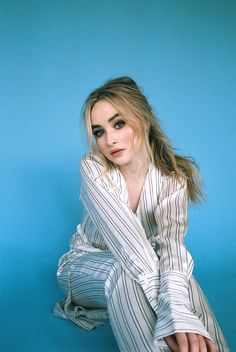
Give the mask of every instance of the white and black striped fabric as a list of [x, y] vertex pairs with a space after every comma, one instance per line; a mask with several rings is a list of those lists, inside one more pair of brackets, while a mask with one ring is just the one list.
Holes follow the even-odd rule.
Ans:
[[117, 167], [105, 173], [103, 166], [90, 154], [86, 154], [81, 161], [81, 174], [82, 178], [81, 197], [85, 210], [83, 222], [77, 226], [76, 233], [71, 237], [70, 250], [59, 260], [58, 281], [66, 295], [65, 301], [56, 304], [53, 314], [73, 321], [80, 326], [88, 330], [110, 322], [119, 347], [121, 351], [170, 351], [163, 338], [177, 332], [194, 332], [214, 340], [219, 352], [228, 351], [225, 340], [207, 301], [192, 275], [193, 261], [184, 244], [184, 238], [187, 228], [187, 220], [188, 202], [186, 181], [164, 176], [154, 165], [150, 164], [140, 198], [136, 214], [131, 210], [125, 180]]

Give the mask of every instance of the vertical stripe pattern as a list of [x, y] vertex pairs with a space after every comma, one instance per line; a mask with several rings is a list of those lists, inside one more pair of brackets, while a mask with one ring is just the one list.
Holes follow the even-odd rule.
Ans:
[[[58, 271], [58, 281], [66, 295], [66, 299], [55, 306], [54, 314], [74, 321], [80, 326], [88, 330], [104, 324], [107, 320], [108, 316], [121, 351], [169, 351], [162, 338], [178, 332], [194, 332], [214, 340], [220, 352], [227, 351], [226, 343], [218, 325], [201, 290], [192, 277], [193, 261], [184, 244], [184, 239], [187, 229], [187, 220], [188, 202], [186, 181], [164, 176], [154, 166], [150, 164], [136, 213], [131, 210], [125, 180], [117, 168], [105, 173], [103, 167], [91, 154], [86, 154], [81, 162], [81, 174], [82, 178], [81, 197], [85, 209], [84, 220], [78, 227], [70, 242], [70, 251], [60, 259]], [[143, 349], [139, 349], [136, 345], [137, 340]]]

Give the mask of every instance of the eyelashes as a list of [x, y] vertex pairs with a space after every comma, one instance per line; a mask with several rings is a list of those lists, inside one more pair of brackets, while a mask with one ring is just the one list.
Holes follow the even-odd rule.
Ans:
[[[118, 129], [119, 129], [123, 128], [126, 123], [124, 120], [119, 120], [115, 122], [113, 126], [113, 128]], [[93, 134], [95, 138], [97, 138], [102, 137], [105, 131], [103, 130], [105, 129], [100, 128], [102, 129], [97, 129], [93, 131]]]
[[97, 130], [93, 131], [93, 136], [94, 134], [95, 138], [98, 138], [102, 136], [104, 132], [102, 129]]
[[116, 129], [120, 129], [121, 128], [125, 125], [125, 121], [124, 120], [120, 120], [116, 122], [114, 126]]

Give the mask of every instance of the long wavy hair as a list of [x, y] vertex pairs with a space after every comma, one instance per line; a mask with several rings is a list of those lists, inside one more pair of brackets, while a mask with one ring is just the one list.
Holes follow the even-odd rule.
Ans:
[[[194, 203], [198, 203], [204, 196], [201, 186], [199, 170], [195, 162], [192, 158], [182, 156], [174, 153], [173, 148], [170, 142], [162, 130], [159, 122], [148, 101], [134, 80], [129, 77], [124, 76], [109, 80], [105, 84], [91, 92], [84, 104], [83, 109], [83, 116], [89, 142], [91, 150], [100, 162], [104, 165], [106, 170], [108, 170], [114, 167], [113, 163], [106, 158], [99, 150], [95, 142], [92, 130], [91, 121], [91, 111], [96, 102], [103, 99], [109, 101], [123, 118], [135, 129], [137, 125], [137, 119], [141, 122], [142, 130], [142, 137], [146, 145], [150, 160], [164, 175], [173, 176], [177, 178], [186, 177], [189, 199]], [[127, 112], [131, 112], [130, 116]]]

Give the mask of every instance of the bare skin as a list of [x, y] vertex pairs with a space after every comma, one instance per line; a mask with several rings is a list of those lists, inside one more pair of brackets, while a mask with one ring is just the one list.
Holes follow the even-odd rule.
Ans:
[[198, 334], [190, 333], [176, 333], [176, 334], [166, 337], [165, 340], [167, 344], [173, 352], [217, 352], [215, 345], [210, 339], [205, 338], [205, 337]]
[[125, 179], [127, 187], [129, 198], [130, 207], [134, 213], [137, 211], [138, 206], [140, 197], [145, 179], [147, 171], [147, 170], [143, 169], [145, 170], [140, 170], [140, 174], [135, 173], [123, 172], [122, 173]]
[[[137, 135], [133, 129], [117, 112], [111, 103], [105, 100], [99, 100], [94, 106], [91, 113], [91, 119], [93, 130], [97, 145], [104, 156], [118, 166], [126, 182], [128, 191], [131, 209], [136, 212], [146, 175], [148, 169], [149, 161], [146, 146], [138, 140]], [[217, 352], [215, 345], [212, 341], [198, 334], [192, 333], [178, 333], [164, 338], [171, 351], [176, 352]], [[137, 118], [137, 124], [138, 128], [142, 128]]]

